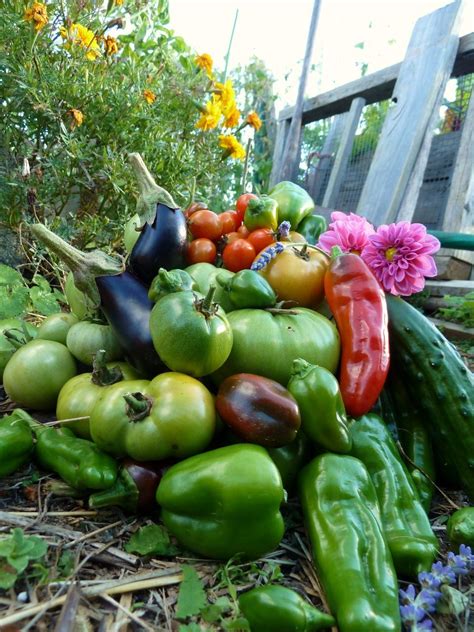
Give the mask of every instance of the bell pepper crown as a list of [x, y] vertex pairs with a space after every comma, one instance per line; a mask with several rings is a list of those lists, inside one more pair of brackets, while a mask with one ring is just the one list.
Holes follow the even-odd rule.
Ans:
[[278, 227], [277, 208], [277, 201], [268, 196], [263, 195], [257, 198], [250, 199], [246, 208], [243, 222], [247, 229], [251, 231], [261, 228], [270, 228], [275, 231]]

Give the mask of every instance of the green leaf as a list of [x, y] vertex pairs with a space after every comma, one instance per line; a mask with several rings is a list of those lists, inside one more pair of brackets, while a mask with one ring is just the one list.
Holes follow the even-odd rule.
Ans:
[[30, 297], [34, 311], [35, 311], [46, 316], [60, 311], [60, 306], [57, 299], [53, 293], [49, 291], [45, 291], [42, 287], [37, 286], [30, 288]]
[[11, 572], [0, 566], [0, 589], [6, 590], [13, 587], [17, 579], [18, 575]]
[[75, 568], [75, 556], [70, 550], [66, 550], [62, 552], [62, 553], [58, 561], [57, 568], [58, 573], [60, 578], [66, 578], [71, 576]]
[[12, 555], [7, 557], [7, 561], [10, 566], [14, 568], [18, 575], [22, 573], [27, 567], [29, 563], [29, 559], [28, 555]]
[[222, 625], [224, 630], [237, 630], [241, 632], [251, 632], [250, 626], [247, 620], [243, 617], [239, 617], [230, 621], [223, 622]]
[[20, 285], [2, 285], [0, 282], [0, 319], [12, 318], [20, 315], [27, 311], [29, 300], [29, 290], [26, 286]]
[[199, 624], [192, 622], [188, 624], [181, 624], [179, 627], [179, 632], [201, 632], [204, 630], [203, 629]]
[[212, 604], [207, 605], [201, 612], [201, 615], [204, 621], [208, 623], [214, 623], [220, 620], [223, 614], [231, 610], [232, 606], [230, 599], [226, 597], [220, 597]]
[[469, 608], [470, 601], [469, 596], [450, 586], [445, 585], [441, 587], [442, 596], [438, 601], [436, 605], [436, 611], [441, 614], [450, 614], [459, 615]]
[[48, 281], [43, 276], [39, 274], [35, 274], [32, 280], [32, 284], [36, 285], [46, 292], [50, 292], [51, 291], [51, 287]]
[[140, 555], [153, 555], [157, 556], [176, 555], [177, 549], [171, 544], [168, 532], [161, 525], [152, 524], [141, 528], [131, 536], [130, 540], [124, 547], [127, 552], [132, 553], [137, 553]]
[[13, 268], [5, 264], [0, 264], [0, 285], [23, 285], [24, 281], [22, 275], [17, 271]]
[[196, 570], [193, 566], [185, 565], [182, 569], [184, 579], [180, 586], [177, 603], [176, 616], [178, 619], [182, 619], [199, 614], [207, 605], [207, 601], [206, 594], [201, 581]]

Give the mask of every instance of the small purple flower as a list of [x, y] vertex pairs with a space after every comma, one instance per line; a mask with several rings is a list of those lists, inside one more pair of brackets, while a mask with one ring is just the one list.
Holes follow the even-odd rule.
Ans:
[[448, 566], [444, 566], [440, 560], [432, 565], [432, 574], [440, 579], [440, 583], [445, 584], [453, 584], [456, 580], [456, 576], [453, 570]]
[[448, 552], [447, 559], [447, 563], [450, 568], [455, 574], [460, 575], [466, 575], [470, 572], [467, 566], [466, 561], [463, 556], [454, 554], [453, 552]]
[[418, 595], [416, 599], [416, 605], [424, 609], [428, 613], [435, 612], [436, 608], [436, 603], [441, 596], [442, 596], [441, 592], [430, 589], [422, 589]]
[[474, 570], [474, 556], [471, 551], [471, 547], [461, 544], [459, 548], [459, 556], [466, 562], [466, 566], [469, 571]]
[[400, 602], [404, 605], [414, 604], [416, 596], [416, 593], [414, 585], [410, 584], [406, 590], [401, 589], [399, 590]]
[[[423, 621], [417, 623], [416, 627], [416, 631], [425, 630], [432, 630], [433, 628], [433, 623], [430, 618], [426, 618], [422, 620]], [[415, 630], [412, 631], [415, 632]]]
[[418, 580], [420, 584], [423, 588], [429, 589], [434, 591], [439, 587], [441, 583], [441, 579], [431, 573], [427, 572], [420, 572], [418, 576]]
[[404, 605], [400, 606], [400, 612], [401, 618], [403, 622], [406, 626], [410, 626], [415, 624], [420, 621], [425, 617], [426, 613], [423, 609], [419, 607], [414, 604]]
[[251, 270], [257, 271], [262, 269], [278, 254], [284, 250], [283, 244], [277, 241], [274, 245], [269, 247], [263, 251], [260, 255], [257, 260], [252, 263]]
[[285, 221], [281, 222], [277, 229], [277, 234], [279, 239], [286, 239], [289, 235], [290, 229], [291, 231], [291, 226], [290, 222], [285, 220]]

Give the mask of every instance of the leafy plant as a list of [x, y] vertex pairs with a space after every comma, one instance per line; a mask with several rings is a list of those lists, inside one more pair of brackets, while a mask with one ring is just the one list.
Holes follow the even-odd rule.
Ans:
[[60, 304], [66, 302], [63, 293], [56, 289], [53, 289], [48, 281], [41, 274], [35, 274], [29, 284], [18, 271], [4, 264], [0, 264], [0, 319], [11, 318], [24, 314], [27, 312], [33, 312], [47, 316], [61, 310]]
[[16, 528], [11, 531], [10, 535], [0, 540], [0, 588], [5, 590], [13, 587], [18, 579], [22, 576], [32, 561], [40, 560], [46, 554], [48, 546], [46, 542], [37, 536], [25, 536], [22, 529]]
[[169, 535], [165, 528], [159, 525], [152, 524], [142, 527], [132, 535], [128, 543], [125, 544], [125, 550], [130, 553], [136, 553], [140, 555], [168, 556], [177, 554], [177, 549], [170, 541]]
[[463, 296], [453, 296], [449, 295], [445, 296], [443, 300], [449, 305], [446, 307], [439, 308], [437, 315], [446, 320], [462, 324], [464, 327], [469, 328], [474, 327], [474, 292], [470, 292]]

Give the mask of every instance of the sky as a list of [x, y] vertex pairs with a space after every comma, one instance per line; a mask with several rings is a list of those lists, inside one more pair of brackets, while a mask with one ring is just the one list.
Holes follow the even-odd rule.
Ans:
[[[238, 9], [236, 26], [230, 55], [229, 68], [244, 64], [254, 55], [262, 59], [276, 80], [274, 88], [277, 95], [277, 110], [295, 101], [299, 77], [314, 0], [169, 0], [171, 28], [199, 53], [210, 53], [218, 70], [223, 68], [233, 24]], [[360, 64], [367, 63], [369, 73], [398, 62], [403, 59], [413, 26], [418, 18], [448, 4], [450, 0], [322, 0], [312, 59], [315, 68], [309, 79], [306, 92], [307, 96], [312, 96], [361, 77]], [[465, 12], [461, 35], [474, 30], [474, 0], [465, 0], [469, 8]], [[364, 48], [357, 47], [363, 42]]]

